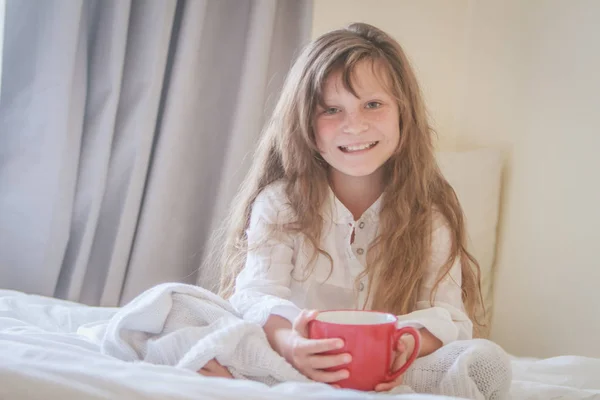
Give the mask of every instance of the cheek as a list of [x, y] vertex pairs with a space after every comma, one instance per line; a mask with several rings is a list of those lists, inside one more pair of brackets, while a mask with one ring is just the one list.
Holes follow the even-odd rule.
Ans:
[[399, 142], [400, 132], [399, 121], [399, 117], [396, 113], [392, 113], [385, 118], [385, 124], [386, 126], [384, 130], [389, 141], [397, 145]]
[[337, 124], [333, 121], [319, 121], [315, 126], [315, 134], [317, 145], [320, 150], [324, 151], [333, 143], [336, 136], [337, 128]]
[[390, 142], [391, 142], [396, 146], [399, 144], [400, 140], [400, 133], [399, 126], [397, 125], [392, 125], [390, 128], [389, 133], [390, 131], [389, 138]]

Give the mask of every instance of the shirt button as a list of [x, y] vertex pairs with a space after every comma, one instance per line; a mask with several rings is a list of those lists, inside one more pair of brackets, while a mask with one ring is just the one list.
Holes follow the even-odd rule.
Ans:
[[365, 225], [365, 223], [364, 222], [360, 222], [359, 227], [361, 229], [363, 229]]
[[359, 255], [363, 255], [364, 251], [364, 250], [363, 248], [359, 248], [358, 247], [357, 252]]
[[360, 282], [359, 289], [359, 290], [361, 293], [364, 289], [364, 283], [362, 282]]

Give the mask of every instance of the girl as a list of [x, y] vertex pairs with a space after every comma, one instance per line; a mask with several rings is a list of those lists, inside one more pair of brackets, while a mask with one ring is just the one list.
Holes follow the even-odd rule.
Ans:
[[[321, 354], [342, 345], [337, 339], [307, 340], [307, 324], [317, 313], [309, 310], [361, 308], [394, 313], [407, 323], [419, 327], [422, 340], [419, 356], [425, 356], [455, 340], [472, 338], [473, 320], [480, 306], [479, 266], [465, 248], [465, 229], [462, 211], [454, 191], [441, 174], [434, 157], [431, 130], [415, 75], [400, 45], [384, 32], [370, 25], [360, 23], [323, 35], [310, 44], [299, 57], [288, 76], [278, 103], [262, 137], [251, 169], [234, 201], [222, 261], [221, 292], [246, 319], [262, 325], [273, 348], [308, 378], [322, 382], [333, 383], [346, 377], [349, 371], [326, 372], [326, 368], [347, 364], [352, 360], [350, 354], [328, 355]], [[393, 368], [399, 368], [414, 346], [410, 339], [403, 338]], [[377, 391], [389, 390], [402, 382], [400, 378], [395, 382], [378, 385]], [[219, 375], [218, 367], [213, 360], [209, 373]]]

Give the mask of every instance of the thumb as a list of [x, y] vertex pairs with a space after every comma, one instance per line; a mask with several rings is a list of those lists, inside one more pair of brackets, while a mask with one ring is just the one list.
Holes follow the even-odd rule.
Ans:
[[398, 341], [397, 346], [397, 350], [399, 353], [403, 353], [407, 351], [407, 347], [405, 342], [401, 337]]
[[318, 314], [318, 312], [314, 310], [302, 310], [302, 311], [295, 320], [293, 326], [293, 330], [295, 331], [303, 337], [308, 338], [308, 326], [309, 322], [315, 319]]

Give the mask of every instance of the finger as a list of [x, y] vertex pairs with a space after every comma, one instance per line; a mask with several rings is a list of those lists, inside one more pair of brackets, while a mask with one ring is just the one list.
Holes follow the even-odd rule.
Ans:
[[340, 350], [344, 345], [343, 339], [332, 338], [330, 339], [308, 339], [300, 341], [297, 345], [298, 351], [304, 354], [310, 355], [314, 354], [318, 354], [334, 350]]
[[391, 367], [391, 371], [392, 373], [397, 371], [404, 366], [407, 360], [406, 356], [402, 355], [396, 357]]
[[229, 373], [218, 372], [212, 371], [201, 370], [197, 372], [203, 376], [212, 377], [217, 377], [233, 379], [233, 376]]
[[393, 359], [391, 367], [392, 370], [396, 370], [397, 368], [396, 366], [398, 363], [399, 358], [406, 352], [406, 346], [403, 340], [399, 339], [396, 345], [396, 348], [393, 355]]
[[217, 376], [228, 377], [233, 378], [233, 377], [227, 368], [222, 365], [217, 361], [213, 359], [206, 363], [206, 364], [201, 370], [213, 375], [210, 376]]
[[214, 372], [214, 373], [220, 376], [233, 378], [231, 377], [233, 377], [227, 368], [221, 365], [220, 365], [212, 371]]
[[328, 372], [320, 370], [312, 370], [306, 375], [311, 379], [318, 382], [329, 383], [334, 383], [349, 377], [349, 373], [348, 370], [341, 370], [333, 372]]
[[225, 371], [222, 376], [226, 378], [233, 379], [233, 375], [230, 373], [228, 369], [225, 369]]
[[207, 372], [212, 372], [214, 368], [212, 367], [214, 366], [210, 365], [210, 362], [207, 362], [200, 370], [199, 372], [202, 371], [209, 373]]
[[393, 370], [395, 371], [402, 367], [407, 361], [408, 356], [407, 355], [406, 353], [401, 353], [396, 359], [394, 363]]
[[400, 377], [393, 381], [379, 384], [375, 387], [375, 391], [388, 391], [402, 384], [403, 382], [403, 376], [400, 376]]
[[389, 383], [382, 383], [384, 384], [379, 384], [375, 387], [375, 391], [378, 392], [386, 392], [391, 390], [396, 386], [394, 386]]
[[227, 371], [226, 367], [222, 366], [219, 362], [214, 359], [208, 361], [202, 369], [208, 370], [209, 371], [218, 373], [222, 372]]
[[302, 310], [299, 316], [295, 320], [293, 324], [293, 330], [294, 330], [304, 337], [308, 337], [308, 324], [311, 320], [315, 319], [318, 314], [318, 312], [314, 310]]
[[401, 353], [402, 353], [406, 352], [407, 348], [405, 341], [401, 338], [398, 340], [397, 347], [397, 351]]
[[215, 360], [213, 358], [206, 363], [202, 369], [207, 369], [205, 370], [213, 371], [221, 365]]
[[211, 370], [203, 368], [199, 370], [198, 373], [205, 376], [214, 376], [215, 374], [215, 372]]
[[324, 356], [311, 356], [309, 359], [309, 365], [314, 369], [325, 369], [339, 366], [347, 364], [351, 362], [352, 358], [350, 354], [344, 352], [344, 354]]

